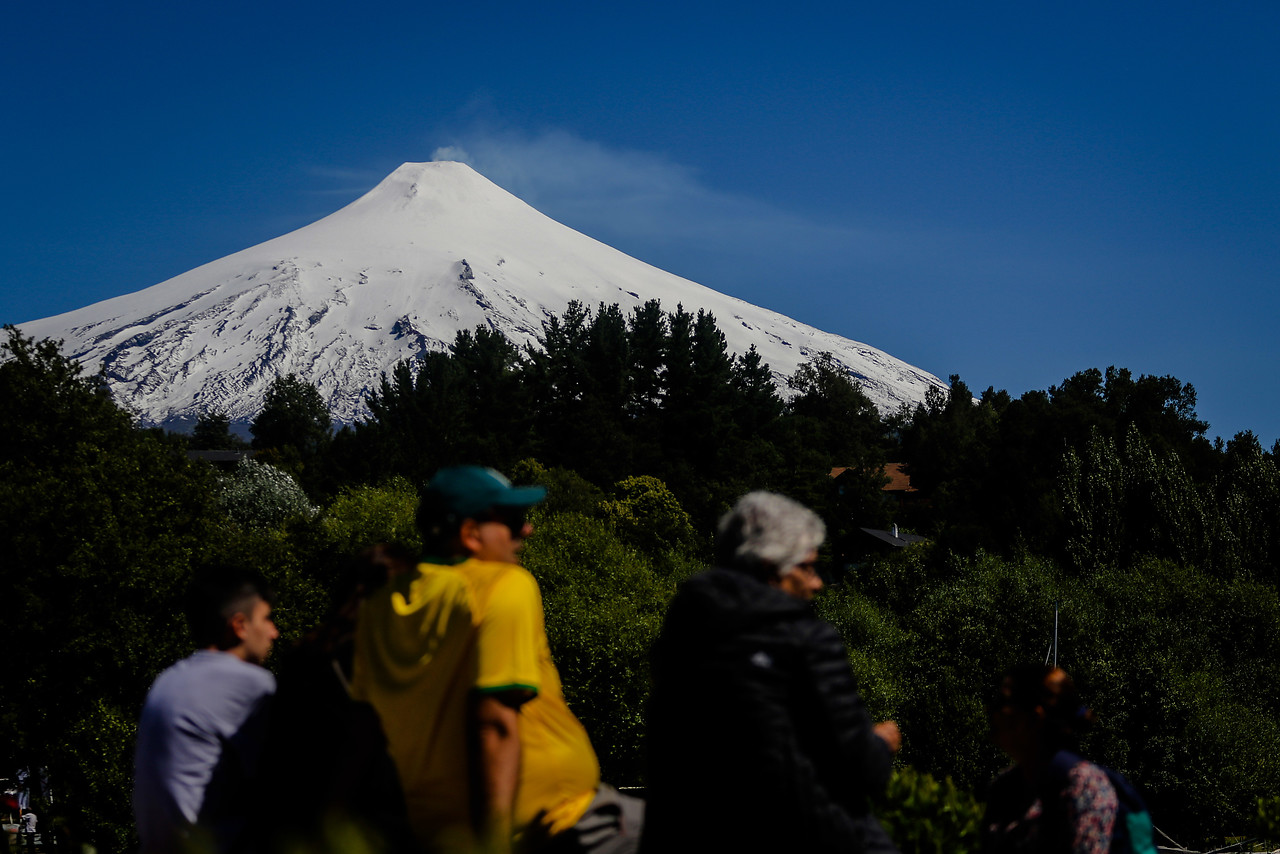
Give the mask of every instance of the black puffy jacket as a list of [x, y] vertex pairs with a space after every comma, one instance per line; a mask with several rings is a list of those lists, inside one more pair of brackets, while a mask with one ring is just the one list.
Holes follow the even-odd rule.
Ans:
[[673, 601], [652, 656], [654, 685], [649, 716], [648, 804], [642, 850], [647, 854], [688, 851], [895, 852], [895, 848], [869, 810], [869, 796], [883, 789], [891, 767], [889, 749], [877, 736], [856, 688], [843, 643], [833, 627], [816, 617], [807, 603], [740, 572], [714, 568], [687, 581]]

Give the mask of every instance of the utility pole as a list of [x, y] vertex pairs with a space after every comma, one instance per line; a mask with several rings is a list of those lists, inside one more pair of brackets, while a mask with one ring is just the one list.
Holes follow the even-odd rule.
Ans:
[[1055, 599], [1055, 617], [1054, 622], [1053, 649], [1053, 664], [1056, 669], [1058, 665], [1058, 645], [1059, 623], [1059, 609], [1060, 601]]

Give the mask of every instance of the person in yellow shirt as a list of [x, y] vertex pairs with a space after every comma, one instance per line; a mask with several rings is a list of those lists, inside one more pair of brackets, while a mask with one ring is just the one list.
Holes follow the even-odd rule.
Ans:
[[373, 705], [379, 714], [404, 788], [411, 824], [426, 851], [459, 852], [504, 850], [625, 854], [638, 848], [644, 804], [600, 783], [599, 764], [584, 728], [566, 705], [547, 642], [540, 593], [534, 577], [519, 564], [519, 552], [532, 529], [525, 518], [526, 510], [546, 497], [543, 487], [515, 487], [493, 469], [465, 466], [442, 469], [422, 492], [417, 520], [429, 555], [413, 572], [396, 577], [364, 603], [358, 620], [352, 695]]

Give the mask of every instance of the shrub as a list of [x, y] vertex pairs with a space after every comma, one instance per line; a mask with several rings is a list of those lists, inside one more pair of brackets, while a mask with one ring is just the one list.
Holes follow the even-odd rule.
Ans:
[[421, 548], [421, 540], [415, 524], [415, 514], [418, 502], [417, 490], [404, 478], [394, 477], [382, 486], [357, 486], [344, 489], [326, 508], [319, 522], [324, 544], [340, 554], [351, 555], [370, 545], [382, 542], [399, 544], [415, 552]]
[[890, 836], [903, 854], [968, 854], [979, 851], [983, 808], [971, 792], [957, 787], [949, 776], [940, 782], [930, 775], [907, 766], [895, 769], [887, 786], [884, 799], [876, 811]]
[[698, 540], [690, 517], [673, 494], [660, 479], [650, 476], [627, 477], [615, 485], [613, 498], [601, 502], [601, 510], [609, 518], [624, 541], [652, 556], [666, 551], [681, 554], [693, 554], [697, 552]]
[[232, 474], [221, 478], [222, 486], [217, 497], [218, 503], [232, 521], [244, 528], [259, 529], [275, 529], [298, 517], [311, 518], [316, 514], [316, 508], [311, 505], [305, 493], [293, 477], [280, 469], [246, 458], [240, 462]]
[[590, 733], [606, 779], [618, 785], [640, 785], [643, 765], [644, 714], [649, 694], [649, 649], [660, 631], [663, 616], [678, 581], [696, 568], [692, 562], [681, 564], [682, 570], [671, 574], [655, 570], [653, 559], [623, 544], [608, 523], [575, 513], [549, 515], [534, 513], [535, 532], [526, 545], [523, 561], [539, 581], [543, 597], [549, 643], [564, 685], [566, 700]]

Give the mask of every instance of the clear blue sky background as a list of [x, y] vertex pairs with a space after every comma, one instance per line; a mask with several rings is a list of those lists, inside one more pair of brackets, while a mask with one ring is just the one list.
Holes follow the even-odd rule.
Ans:
[[958, 372], [972, 388], [1044, 389], [1081, 369], [1114, 365], [1193, 382], [1212, 437], [1251, 428], [1268, 446], [1280, 436], [1280, 303], [1280, 3], [900, 3], [896, 4], [534, 3], [62, 3], [8, 3], [1, 28], [0, 322], [23, 322], [133, 291], [312, 221], [358, 197], [399, 164], [451, 153], [558, 220], [672, 272], [875, 346], [942, 376]]

